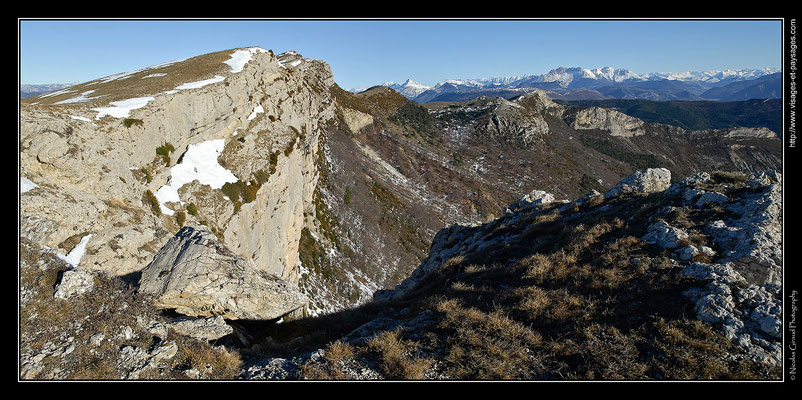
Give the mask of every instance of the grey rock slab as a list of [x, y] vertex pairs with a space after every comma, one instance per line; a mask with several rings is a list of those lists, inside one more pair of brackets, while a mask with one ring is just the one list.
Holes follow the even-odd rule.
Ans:
[[669, 188], [671, 180], [671, 171], [665, 168], [650, 168], [641, 171], [637, 171], [621, 181], [614, 187], [605, 193], [605, 198], [611, 198], [626, 193], [643, 193], [645, 194], [664, 191]]
[[173, 309], [180, 314], [198, 317], [221, 316], [227, 319], [261, 320], [278, 318], [305, 305], [308, 301], [304, 295], [298, 291], [297, 286], [257, 269], [251, 261], [233, 253], [210, 232], [204, 228], [196, 228], [185, 226], [155, 255], [153, 260], [142, 272], [139, 291], [156, 296], [155, 305], [160, 308]]

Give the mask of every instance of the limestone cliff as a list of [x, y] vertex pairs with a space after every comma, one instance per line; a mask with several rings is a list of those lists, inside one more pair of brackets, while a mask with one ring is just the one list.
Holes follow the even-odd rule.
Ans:
[[317, 179], [315, 163], [321, 129], [334, 114], [333, 103], [326, 89], [334, 83], [327, 64], [304, 58], [293, 52], [278, 56], [259, 48], [243, 48], [213, 53], [120, 74], [73, 86], [70, 91], [26, 99], [20, 109], [20, 174], [37, 186], [20, 194], [21, 235], [67, 255], [82, 237], [92, 234], [79, 264], [123, 276], [140, 271], [183, 223], [201, 223], [207, 226], [237, 254], [252, 260], [257, 269], [295, 281], [298, 242], [308, 214], [315, 215], [311, 202]]
[[585, 130], [590, 129], [596, 129], [609, 131], [611, 136], [631, 137], [645, 134], [643, 129], [645, 124], [642, 120], [627, 115], [617, 111], [600, 107], [590, 107], [576, 113], [570, 121], [572, 128]]

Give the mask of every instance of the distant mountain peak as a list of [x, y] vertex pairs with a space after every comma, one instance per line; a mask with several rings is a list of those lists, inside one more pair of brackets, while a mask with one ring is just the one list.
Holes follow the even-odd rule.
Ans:
[[[712, 98], [702, 95], [707, 91], [733, 83], [754, 80], [779, 72], [773, 68], [751, 69], [732, 69], [684, 72], [660, 72], [639, 74], [627, 69], [604, 66], [592, 68], [560, 66], [542, 74], [469, 79], [448, 79], [433, 86], [425, 85], [408, 78], [404, 83], [386, 82], [382, 85], [392, 88], [409, 99], [421, 102], [438, 101], [474, 98], [479, 95], [513, 97], [536, 88], [552, 91], [557, 96], [572, 93], [571, 97], [614, 98], [630, 99], [639, 98], [654, 100], [699, 100]], [[775, 92], [765, 90], [761, 91], [756, 90], [743, 96], [755, 96], [776, 97]], [[360, 92], [353, 88], [351, 92]]]
[[400, 84], [393, 82], [386, 82], [381, 86], [386, 86], [391, 88], [408, 98], [412, 98], [416, 97], [422, 93], [432, 88], [432, 87], [426, 85], [412, 80], [408, 78], [404, 83]]

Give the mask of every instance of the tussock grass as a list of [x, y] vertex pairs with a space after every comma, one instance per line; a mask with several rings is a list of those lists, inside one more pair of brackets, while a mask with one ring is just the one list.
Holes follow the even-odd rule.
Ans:
[[[64, 300], [53, 297], [56, 285], [67, 266], [51, 254], [41, 252], [38, 246], [22, 238], [20, 248], [20, 291], [27, 293], [25, 303], [20, 306], [20, 353], [35, 354], [51, 344], [63, 345], [69, 336], [74, 349], [69, 355], [45, 357], [42, 361], [44, 368], [33, 379], [49, 379], [47, 374], [62, 371], [57, 379], [78, 380], [120, 380], [128, 372], [119, 366], [123, 346], [135, 346], [147, 350], [164, 341], [176, 341], [178, 353], [158, 368], [143, 372], [140, 379], [189, 379], [183, 371], [193, 368], [199, 371], [201, 379], [233, 379], [239, 374], [242, 363], [238, 352], [219, 347], [169, 331], [166, 337], [158, 338], [146, 327], [152, 321], [166, 323], [164, 316], [152, 306], [152, 299], [137, 292], [136, 288], [115, 277], [100, 274], [94, 278], [94, 287], [90, 292]], [[89, 339], [95, 335], [102, 335], [103, 339], [93, 344]]]
[[[218, 75], [225, 75], [230, 71], [230, 67], [224, 63], [233, 52], [225, 50], [219, 52], [211, 53], [190, 58], [183, 61], [157, 68], [143, 70], [130, 75], [124, 79], [111, 80], [103, 83], [103, 78], [71, 86], [68, 93], [43, 98], [35, 97], [23, 99], [25, 103], [39, 102], [38, 106], [68, 107], [75, 106], [97, 106], [109, 104], [110, 102], [152, 95], [174, 89], [181, 84], [200, 81]], [[83, 102], [52, 106], [57, 102], [77, 97], [81, 93], [90, 90], [95, 90], [88, 96], [96, 99]], [[144, 79], [144, 77], [156, 73], [165, 74]]]
[[[652, 217], [676, 199], [661, 193], [650, 195], [625, 195], [607, 202], [612, 206], [601, 211], [591, 205], [580, 210], [580, 215], [570, 219], [545, 215], [523, 219], [517, 225], [487, 224], [488, 237], [517, 233], [517, 237], [505, 246], [485, 247], [483, 251], [447, 260], [405, 296], [391, 303], [363, 305], [362, 313], [326, 316], [347, 321], [340, 329], [352, 328], [389, 308], [408, 310], [399, 320], [409, 321], [425, 312], [431, 315], [432, 323], [418, 330], [392, 329], [375, 331], [367, 345], [357, 349], [355, 358], [374, 359], [385, 378], [408, 379], [417, 376], [465, 380], [684, 380], [779, 379], [781, 370], [753, 362], [725, 337], [721, 327], [696, 320], [692, 303], [682, 293], [699, 283], [681, 275], [681, 266], [671, 260], [669, 251], [639, 241]], [[726, 211], [712, 208], [699, 212], [662, 215], [671, 225], [683, 217], [696, 228], [715, 218], [721, 218]], [[689, 242], [699, 245], [708, 240], [701, 234], [691, 236]]]
[[401, 331], [397, 329], [396, 330], [383, 332], [371, 338], [367, 344], [367, 350], [378, 354], [381, 369], [389, 379], [418, 380], [424, 378], [424, 374], [431, 362], [425, 358], [413, 355], [418, 343], [401, 339]]

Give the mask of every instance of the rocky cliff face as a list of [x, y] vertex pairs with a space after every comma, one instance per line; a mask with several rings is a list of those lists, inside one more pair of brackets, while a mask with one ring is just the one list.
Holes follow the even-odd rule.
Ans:
[[645, 123], [641, 120], [624, 114], [617, 111], [599, 107], [591, 107], [582, 110], [573, 115], [570, 119], [570, 123], [572, 128], [581, 130], [596, 129], [608, 131], [613, 136], [629, 137], [646, 134], [643, 130]]
[[[75, 86], [72, 93], [93, 93], [86, 102], [61, 99], [71, 94], [32, 99], [21, 108], [21, 174], [39, 187], [22, 194], [23, 235], [64, 253], [72, 249], [74, 239], [93, 234], [80, 264], [122, 275], [138, 271], [180, 226], [176, 212], [187, 222], [207, 224], [236, 253], [253, 260], [258, 269], [296, 281], [297, 245], [316, 183], [315, 157], [321, 128], [333, 115], [332, 100], [324, 95], [333, 82], [327, 65], [295, 55], [277, 57], [263, 49], [252, 48], [211, 54], [129, 74], [124, 78], [98, 80]], [[141, 108], [124, 107], [130, 99], [119, 100], [120, 85], [138, 81], [148, 82], [146, 88], [128, 84], [130, 98], [140, 99]], [[191, 76], [197, 65], [207, 66], [204, 76]], [[203, 154], [200, 145], [216, 144], [215, 152]], [[33, 229], [32, 220], [45, 229]], [[182, 83], [181, 78], [198, 80]]]

